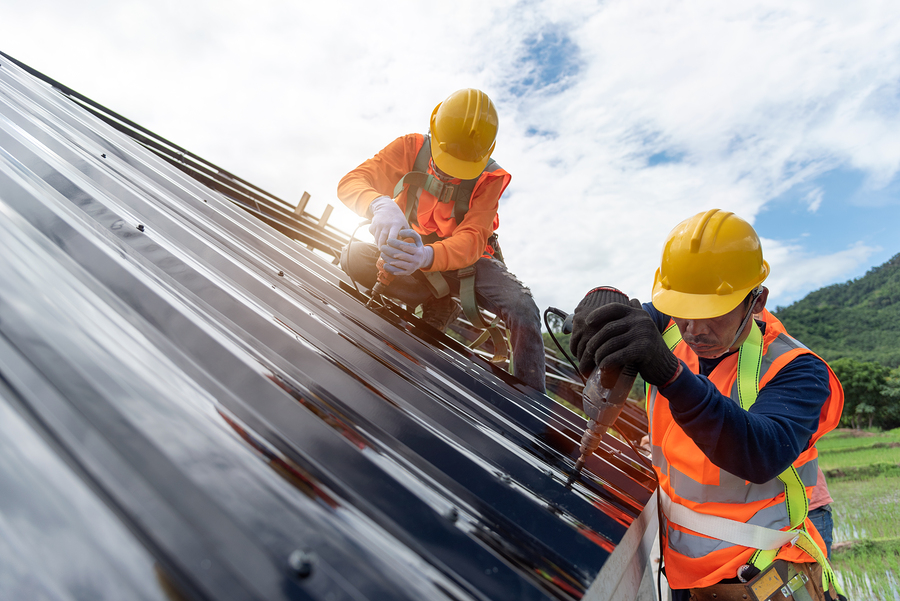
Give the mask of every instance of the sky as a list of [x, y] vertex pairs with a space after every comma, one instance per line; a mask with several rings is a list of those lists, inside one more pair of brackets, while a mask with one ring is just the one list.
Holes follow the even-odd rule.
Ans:
[[811, 0], [724, 2], [717, 0], [519, 0], [423, 2], [413, 0], [304, 2], [284, 0], [33, 0], [26, 2], [5, 1], [0, 22], [0, 50], [212, 163], [295, 205], [308, 192], [307, 210], [317, 216], [333, 204], [331, 224], [349, 233], [362, 221], [335, 197], [339, 178], [400, 135], [425, 132], [433, 108], [458, 88], [483, 89], [497, 106], [500, 126], [494, 157], [513, 179], [501, 200], [499, 238], [508, 267], [531, 289], [542, 312], [550, 306], [569, 312], [591, 287], [610, 284], [643, 301], [648, 300], [665, 236], [681, 221], [713, 207], [733, 212], [755, 226], [771, 267], [769, 309], [788, 305], [825, 286], [858, 278], [900, 252], [895, 230], [900, 224], [900, 2]]

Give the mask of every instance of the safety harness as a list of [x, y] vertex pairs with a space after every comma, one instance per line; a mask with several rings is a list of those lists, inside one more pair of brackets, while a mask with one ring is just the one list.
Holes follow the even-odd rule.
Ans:
[[[821, 548], [814, 541], [805, 526], [809, 502], [804, 484], [795, 467], [791, 466], [778, 476], [784, 486], [785, 500], [790, 526], [786, 531], [776, 530], [708, 514], [699, 513], [674, 502], [660, 488], [660, 500], [665, 514], [676, 523], [685, 526], [698, 533], [734, 544], [757, 549], [747, 563], [761, 571], [772, 564], [780, 548], [787, 544], [795, 545], [813, 558], [822, 568], [823, 589], [827, 592], [833, 585], [838, 593], [844, 594], [836, 581], [834, 572]], [[748, 411], [758, 397], [763, 353], [763, 336], [755, 320], [751, 320], [750, 334], [739, 349], [737, 373], [737, 391], [741, 408]], [[673, 323], [663, 333], [663, 339], [671, 352], [683, 340], [677, 325]]]
[[[423, 190], [431, 194], [441, 203], [453, 203], [453, 217], [459, 225], [468, 211], [472, 193], [479, 178], [464, 180], [457, 184], [445, 182], [427, 172], [431, 151], [431, 135], [425, 135], [425, 140], [416, 157], [412, 171], [406, 174], [396, 185], [393, 192], [394, 199], [408, 185], [405, 218], [410, 225], [418, 225], [417, 216], [419, 199]], [[489, 324], [485, 323], [480, 314], [475, 295], [475, 264], [457, 270], [460, 286], [460, 302], [467, 318], [474, 327], [484, 330], [478, 338], [470, 344], [470, 348], [477, 348], [490, 337], [493, 343], [494, 355], [491, 361], [497, 364], [505, 361], [509, 355], [507, 344], [498, 325], [501, 317], [497, 316]], [[441, 298], [449, 294], [449, 286], [440, 272], [423, 272], [436, 298]], [[504, 261], [495, 232], [487, 241], [493, 250], [493, 258]], [[442, 239], [437, 232], [422, 236], [423, 243], [432, 244]], [[484, 171], [491, 172], [501, 168], [497, 162], [491, 158]]]

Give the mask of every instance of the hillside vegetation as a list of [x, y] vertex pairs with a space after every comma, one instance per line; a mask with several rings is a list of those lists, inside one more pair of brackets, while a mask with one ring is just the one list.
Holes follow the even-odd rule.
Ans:
[[862, 362], [874, 362], [889, 368], [900, 367], [900, 253], [879, 267], [873, 268], [860, 278], [820, 289], [787, 307], [779, 307], [772, 311], [785, 325], [788, 331], [827, 361], [846, 358]]
[[846, 427], [891, 429], [900, 427], [900, 253], [889, 261], [868, 271], [863, 277], [841, 284], [832, 285], [811, 293], [803, 299], [787, 307], [778, 307], [773, 313], [782, 321], [789, 332], [828, 362], [841, 382], [845, 395], [841, 425]]

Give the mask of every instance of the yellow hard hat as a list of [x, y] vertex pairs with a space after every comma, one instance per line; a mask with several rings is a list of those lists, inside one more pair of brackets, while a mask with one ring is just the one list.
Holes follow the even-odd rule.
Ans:
[[720, 316], [734, 309], [749, 293], [763, 282], [769, 274], [769, 265], [763, 258], [759, 237], [749, 223], [730, 212], [713, 209], [695, 215], [677, 225], [670, 233], [663, 248], [660, 268], [656, 271], [652, 294], [653, 305], [665, 314], [682, 319], [702, 319]]
[[495, 146], [498, 124], [498, 117], [493, 103], [485, 93], [479, 90], [469, 88], [456, 91], [435, 107], [430, 120], [431, 144], [432, 157], [437, 167], [446, 174], [462, 179], [474, 179], [482, 173], [490, 159]]

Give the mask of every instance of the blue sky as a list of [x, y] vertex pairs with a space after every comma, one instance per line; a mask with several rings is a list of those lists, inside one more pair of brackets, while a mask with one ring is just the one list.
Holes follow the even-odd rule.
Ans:
[[868, 262], [846, 272], [838, 281], [850, 280], [863, 275], [869, 268], [884, 263], [900, 251], [900, 238], [897, 234], [897, 226], [900, 222], [900, 180], [896, 176], [886, 185], [874, 189], [868, 186], [864, 172], [846, 168], [836, 168], [808, 182], [794, 187], [768, 202], [758, 215], [754, 225], [763, 236], [796, 244], [805, 252], [812, 254], [827, 254], [834, 249], [849, 248], [858, 245], [871, 249]]
[[716, 0], [498, 0], [487, 5], [479, 0], [438, 3], [398, 0], [387, 7], [359, 0], [307, 4], [286, 0], [162, 0], [152, 3], [135, 0], [36, 0], [5, 7], [0, 29], [1, 50], [218, 165], [293, 203], [308, 190], [313, 213], [333, 203], [332, 223], [350, 232], [360, 221], [334, 195], [339, 178], [400, 134], [425, 131], [433, 107], [457, 88], [476, 87], [487, 91], [499, 109], [500, 130], [495, 157], [514, 177], [502, 201], [499, 236], [509, 267], [532, 289], [541, 310], [551, 305], [569, 311], [595, 284], [614, 285], [643, 300], [647, 299], [664, 237], [680, 221], [708, 208], [731, 210], [756, 225], [772, 268], [770, 306], [786, 305], [823, 286], [856, 278], [900, 252], [893, 229], [900, 219], [900, 4], [895, 1], [826, 2], [809, 0], [726, 3]]

